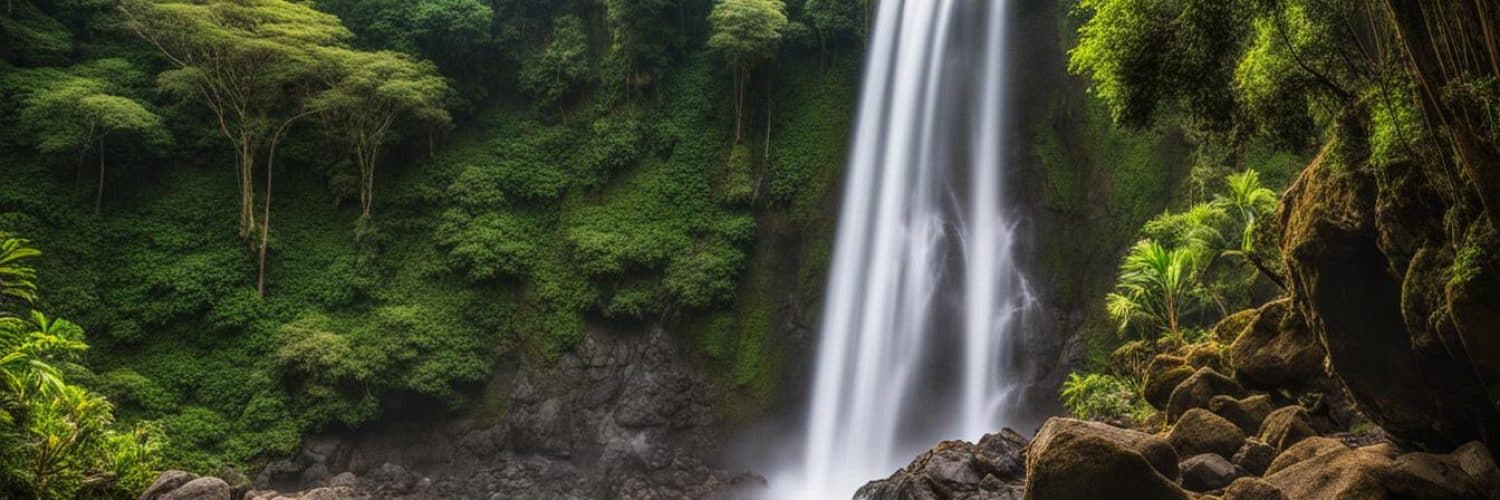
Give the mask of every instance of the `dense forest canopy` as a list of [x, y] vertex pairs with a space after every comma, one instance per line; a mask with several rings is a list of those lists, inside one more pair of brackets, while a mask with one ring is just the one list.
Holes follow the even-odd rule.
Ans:
[[[732, 311], [760, 216], [821, 225], [820, 204], [839, 164], [857, 52], [835, 50], [862, 44], [865, 6], [861, 1], [701, 0], [420, 0], [416, 1], [162, 0], [12, 0], [0, 12], [0, 113], [13, 118], [0, 132], [5, 183], [0, 188], [0, 228], [47, 251], [25, 267], [40, 269], [35, 288], [13, 288], [18, 326], [31, 306], [77, 320], [94, 346], [71, 374], [67, 386], [90, 398], [108, 397], [123, 422], [149, 429], [152, 460], [136, 467], [183, 467], [204, 472], [249, 466], [291, 452], [305, 433], [335, 426], [355, 426], [408, 403], [461, 408], [503, 352], [548, 359], [573, 348], [590, 320], [683, 322], [704, 358], [728, 367], [723, 383], [763, 402], [771, 369], [752, 318]], [[3, 486], [18, 495], [75, 489], [108, 467], [74, 461], [63, 487], [33, 475]], [[800, 90], [777, 93], [773, 79]], [[5, 437], [8, 453], [24, 445]], [[143, 486], [132, 475], [124, 490]]]

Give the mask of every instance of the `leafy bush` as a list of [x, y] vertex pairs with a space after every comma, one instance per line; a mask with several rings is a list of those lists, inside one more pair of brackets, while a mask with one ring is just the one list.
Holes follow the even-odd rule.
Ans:
[[1081, 374], [1074, 371], [1063, 383], [1060, 394], [1064, 406], [1074, 415], [1082, 419], [1109, 420], [1136, 416], [1141, 406], [1135, 388], [1126, 380], [1114, 376], [1096, 373]]

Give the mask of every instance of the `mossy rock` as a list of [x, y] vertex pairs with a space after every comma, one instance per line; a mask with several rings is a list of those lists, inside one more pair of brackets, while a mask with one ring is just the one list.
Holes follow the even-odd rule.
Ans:
[[1027, 473], [1025, 498], [1029, 500], [1107, 500], [1120, 498], [1120, 492], [1130, 492], [1133, 497], [1167, 500], [1187, 499], [1189, 495], [1175, 483], [1179, 474], [1176, 452], [1163, 440], [1151, 435], [1098, 423], [1062, 418], [1052, 418], [1043, 425], [1027, 454]]
[[1205, 367], [1199, 369], [1181, 383], [1173, 390], [1166, 407], [1168, 423], [1174, 423], [1191, 408], [1207, 408], [1211, 400], [1216, 396], [1225, 395], [1237, 398], [1245, 397], [1245, 390], [1236, 382], [1211, 368]]
[[1214, 325], [1211, 331], [1211, 338], [1218, 342], [1228, 344], [1232, 344], [1256, 316], [1257, 310], [1253, 309], [1246, 309], [1227, 316]]
[[1180, 383], [1192, 376], [1195, 371], [1192, 367], [1187, 366], [1185, 359], [1175, 356], [1162, 354], [1153, 358], [1146, 368], [1143, 385], [1143, 395], [1148, 403], [1156, 409], [1166, 409], [1172, 393]]
[[1284, 450], [1280, 450], [1273, 461], [1266, 468], [1263, 475], [1269, 476], [1294, 465], [1330, 452], [1349, 448], [1337, 439], [1319, 436], [1315, 436], [1301, 441]]
[[1226, 395], [1216, 396], [1210, 400], [1208, 408], [1211, 412], [1236, 424], [1246, 435], [1253, 435], [1258, 433], [1264, 420], [1276, 409], [1269, 396], [1262, 394], [1238, 399]]
[[1230, 347], [1231, 358], [1236, 378], [1247, 386], [1268, 389], [1284, 388], [1295, 389], [1305, 386], [1311, 380], [1321, 375], [1326, 352], [1316, 336], [1293, 307], [1290, 299], [1282, 299], [1268, 303], [1256, 311], [1254, 317]]
[[1286, 500], [1287, 498], [1276, 486], [1260, 478], [1254, 477], [1244, 477], [1236, 480], [1224, 489], [1223, 500]]
[[1260, 440], [1276, 448], [1279, 452], [1284, 453], [1292, 446], [1305, 439], [1318, 436], [1310, 423], [1310, 418], [1308, 412], [1300, 406], [1288, 406], [1278, 409], [1267, 416], [1262, 425], [1258, 436]]
[[1195, 408], [1184, 414], [1173, 426], [1167, 437], [1167, 441], [1171, 444], [1180, 456], [1190, 457], [1207, 453], [1216, 454], [1226, 459], [1232, 457], [1245, 441], [1245, 435], [1237, 425], [1204, 409]]

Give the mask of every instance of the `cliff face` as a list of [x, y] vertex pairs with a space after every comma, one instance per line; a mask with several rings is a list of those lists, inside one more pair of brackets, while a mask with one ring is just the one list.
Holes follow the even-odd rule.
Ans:
[[1446, 206], [1441, 193], [1415, 165], [1404, 163], [1375, 168], [1362, 161], [1358, 153], [1334, 143], [1302, 175], [1282, 201], [1283, 245], [1293, 300], [1328, 350], [1330, 368], [1365, 414], [1401, 442], [1422, 448], [1445, 449], [1479, 438], [1497, 446], [1491, 438], [1500, 427], [1494, 392], [1496, 363], [1500, 363], [1500, 317], [1495, 313], [1500, 305], [1500, 277], [1490, 250], [1497, 241], [1487, 219], [1458, 205]]

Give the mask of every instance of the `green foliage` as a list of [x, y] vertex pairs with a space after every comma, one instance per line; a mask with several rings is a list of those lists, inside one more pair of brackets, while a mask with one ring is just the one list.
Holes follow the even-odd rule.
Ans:
[[[1147, 222], [1140, 231], [1145, 238], [1138, 242], [1123, 259], [1115, 291], [1106, 296], [1106, 307], [1122, 332], [1137, 326], [1146, 326], [1148, 331], [1165, 329], [1171, 342], [1180, 343], [1185, 340], [1183, 318], [1206, 305], [1216, 305], [1221, 315], [1247, 307], [1249, 287], [1254, 284], [1257, 272], [1271, 272], [1264, 262], [1266, 249], [1257, 245], [1259, 221], [1270, 216], [1277, 200], [1277, 193], [1261, 185], [1257, 171], [1248, 170], [1225, 177], [1225, 189], [1216, 195], [1212, 202], [1195, 204], [1180, 212], [1166, 212]], [[1218, 265], [1220, 257], [1234, 257], [1255, 267], [1255, 272]]]
[[1180, 339], [1179, 321], [1184, 311], [1194, 305], [1193, 274], [1195, 270], [1195, 254], [1187, 248], [1167, 248], [1155, 241], [1147, 239], [1137, 243], [1125, 257], [1120, 266], [1119, 278], [1114, 291], [1106, 296], [1106, 306], [1111, 316], [1119, 322], [1121, 332], [1132, 326], [1143, 323], [1166, 330], [1171, 339]]
[[816, 34], [821, 46], [842, 40], [862, 38], [864, 36], [866, 11], [869, 7], [866, 0], [807, 0], [802, 7], [802, 13]]
[[1079, 418], [1098, 420], [1111, 420], [1135, 416], [1140, 412], [1141, 403], [1132, 384], [1120, 378], [1109, 375], [1097, 373], [1082, 374], [1075, 372], [1070, 374], [1061, 387], [1060, 397], [1064, 405], [1071, 413]]
[[36, 273], [34, 269], [24, 264], [22, 260], [39, 256], [42, 252], [29, 246], [29, 241], [0, 233], [0, 315], [4, 315], [14, 302], [34, 303], [37, 298], [37, 288], [35, 283]]
[[1133, 126], [1144, 126], [1150, 123], [1158, 105], [1181, 102], [1214, 127], [1225, 127], [1234, 115], [1234, 99], [1227, 90], [1233, 81], [1234, 59], [1248, 30], [1240, 21], [1248, 12], [1246, 2], [1238, 0], [1082, 0], [1076, 9], [1088, 18], [1081, 28], [1078, 44], [1069, 54], [1071, 71], [1090, 76], [1092, 92], [1108, 104], [1115, 120]]
[[318, 7], [339, 16], [355, 33], [357, 45], [365, 48], [395, 50], [434, 61], [447, 72], [463, 72], [465, 62], [486, 46], [490, 40], [490, 27], [494, 13], [488, 4], [477, 0], [327, 0], [316, 3]]
[[773, 57], [788, 22], [784, 12], [784, 3], [780, 0], [724, 0], [717, 3], [709, 17], [713, 32], [708, 41], [708, 46], [722, 56], [729, 66], [739, 71], [752, 68], [758, 64]]

